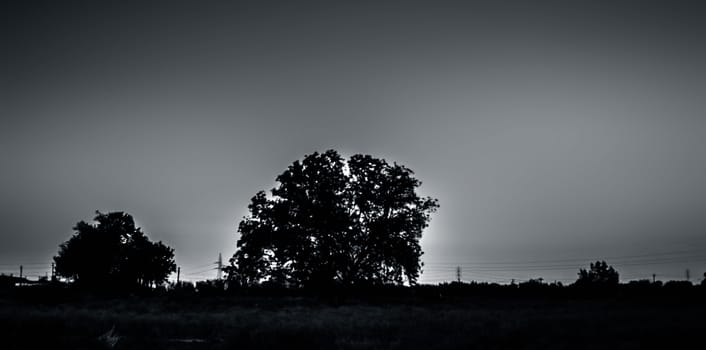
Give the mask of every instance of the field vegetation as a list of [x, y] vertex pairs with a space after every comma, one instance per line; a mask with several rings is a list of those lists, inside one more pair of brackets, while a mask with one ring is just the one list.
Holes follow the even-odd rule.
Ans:
[[609, 292], [581, 291], [544, 284], [532, 286], [508, 286], [451, 283], [445, 285], [346, 293], [334, 291], [324, 295], [272, 289], [230, 291], [182, 289], [140, 294], [111, 296], [80, 293], [65, 289], [17, 288], [3, 294], [0, 300], [0, 325], [3, 349], [69, 348], [74, 349], [267, 349], [275, 348], [338, 349], [456, 349], [465, 348], [494, 349], [635, 349], [659, 346], [686, 348], [706, 332], [704, 290], [701, 286], [660, 286], [647, 294], [644, 288], [621, 285], [620, 290]]

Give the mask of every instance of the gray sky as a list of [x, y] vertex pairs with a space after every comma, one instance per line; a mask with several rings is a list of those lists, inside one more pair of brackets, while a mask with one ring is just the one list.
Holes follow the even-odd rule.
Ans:
[[254, 193], [275, 186], [274, 180], [291, 162], [313, 152], [334, 148], [346, 155], [364, 152], [406, 165], [424, 182], [419, 192], [438, 198], [441, 204], [422, 240], [426, 265], [422, 283], [455, 279], [455, 265], [463, 266], [463, 279], [494, 281], [539, 277], [570, 282], [590, 260], [605, 259], [619, 269], [623, 279], [648, 278], [681, 279], [688, 267], [699, 278], [706, 269], [706, 9], [697, 2], [659, 1], [573, 1], [531, 2], [498, 1], [302, 2], [237, 1], [225, 3], [65, 2], [4, 2], [0, 11], [2, 55], [0, 77], [0, 223], [0, 272], [14, 272], [22, 262], [30, 273], [43, 274], [61, 242], [69, 238], [76, 221], [91, 219], [94, 211], [124, 210], [133, 215], [150, 237], [174, 247], [185, 278], [215, 277], [209, 266], [221, 251], [226, 259], [235, 252], [236, 227]]

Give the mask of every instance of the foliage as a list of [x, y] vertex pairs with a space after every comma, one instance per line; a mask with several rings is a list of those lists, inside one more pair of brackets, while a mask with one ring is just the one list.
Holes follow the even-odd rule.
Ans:
[[617, 286], [619, 283], [619, 274], [613, 267], [608, 265], [605, 261], [597, 261], [594, 263], [590, 263], [590, 270], [580, 269], [576, 283], [577, 286]]
[[216, 279], [215, 280], [211, 280], [197, 281], [195, 285], [195, 290], [201, 295], [219, 295], [224, 294], [226, 287], [226, 280]]
[[295, 163], [275, 179], [279, 182], [269, 198], [262, 190], [253, 197], [249, 206], [250, 214], [241, 221], [238, 230], [241, 236], [237, 243], [237, 251], [231, 259], [231, 266], [226, 269], [231, 280], [247, 285], [264, 281], [295, 286], [321, 286], [335, 284], [351, 285], [416, 283], [421, 268], [420, 259], [422, 252], [419, 242], [423, 230], [428, 224], [430, 214], [439, 207], [436, 199], [419, 197], [414, 190], [421, 184], [406, 167], [367, 155], [355, 155], [346, 161], [334, 149], [322, 153], [314, 153]]
[[140, 286], [147, 287], [164, 283], [170, 273], [175, 272], [174, 250], [161, 242], [151, 242], [141, 230], [137, 228], [131, 215], [122, 212], [102, 213], [96, 210], [95, 223], [91, 224], [81, 221], [73, 228], [76, 232], [69, 240], [61, 244], [58, 255], [54, 257], [57, 275], [71, 279], [82, 286], [119, 286], [129, 288]]

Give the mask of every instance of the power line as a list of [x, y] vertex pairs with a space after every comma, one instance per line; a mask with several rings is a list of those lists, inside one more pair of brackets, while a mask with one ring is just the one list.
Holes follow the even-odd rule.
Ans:
[[[473, 268], [486, 269], [523, 268], [547, 268], [570, 266], [582, 266], [586, 264], [586, 260], [579, 262], [572, 262], [560, 263], [544, 264], [529, 262], [524, 263], [504, 264], [500, 263], [496, 264], [460, 263], [461, 266]], [[693, 255], [695, 256], [672, 257], [658, 258], [628, 259], [613, 260], [607, 259], [598, 259], [608, 261], [613, 265], [624, 264], [661, 263], [686, 262], [697, 261], [706, 261], [706, 256], [702, 255]], [[424, 267], [445, 268], [454, 268], [460, 264], [458, 263], [451, 264], [425, 263]], [[593, 263], [594, 260], [588, 261]]]
[[18, 262], [14, 263], [0, 263], [0, 266], [17, 266], [22, 265], [26, 266], [43, 265], [51, 265], [52, 262], [35, 262], [27, 263], [21, 262]]
[[208, 272], [211, 272], [215, 270], [215, 268], [210, 268], [208, 269], [207, 269], [199, 271], [187, 273], [182, 273], [182, 275], [187, 276], [195, 275], [204, 274]]
[[[522, 264], [517, 264], [511, 265], [507, 264], [487, 265], [465, 263], [457, 264], [442, 264], [428, 263], [424, 265], [423, 269], [426, 270], [452, 269], [456, 266], [460, 266], [467, 269], [489, 271], [505, 271], [516, 270], [520, 271], [543, 270], [553, 270], [572, 269], [585, 266], [584, 263], [545, 264], [544, 265], [528, 263]], [[618, 266], [639, 266], [644, 265], [667, 264], [691, 262], [706, 262], [706, 256], [698, 255], [700, 256], [692, 256], [665, 258], [641, 259], [630, 260], [610, 261], [611, 265]]]
[[[515, 265], [538, 264], [564, 263], [577, 262], [596, 261], [595, 257], [591, 258], [582, 258], [560, 259], [539, 260], [521, 261], [466, 261], [465, 264], [478, 265]], [[679, 251], [665, 252], [646, 254], [619, 256], [611, 256], [599, 257], [598, 260], [609, 260], [613, 261], [620, 260], [630, 260], [642, 258], [653, 258], [663, 256], [673, 255], [698, 256], [704, 256], [704, 250], [683, 250]], [[425, 261], [425, 264], [450, 265], [458, 265], [458, 260], [455, 261]]]

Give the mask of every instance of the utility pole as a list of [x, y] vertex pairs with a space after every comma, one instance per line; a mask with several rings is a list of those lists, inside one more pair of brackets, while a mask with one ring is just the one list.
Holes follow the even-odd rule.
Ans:
[[20, 265], [20, 276], [19, 274], [20, 282], [19, 281], [21, 287], [23, 285], [22, 281], [23, 275], [23, 267], [24, 266]]
[[461, 267], [459, 266], [457, 266], [456, 271], [457, 282], [460, 283], [461, 283]]
[[55, 264], [53, 261], [51, 264], [51, 281], [55, 281], [56, 280], [55, 273]]
[[177, 285], [179, 285], [180, 279], [180, 267], [177, 267]]
[[220, 252], [219, 254], [217, 262], [216, 260], [217, 268], [217, 280], [221, 280], [222, 278], [222, 256]]

